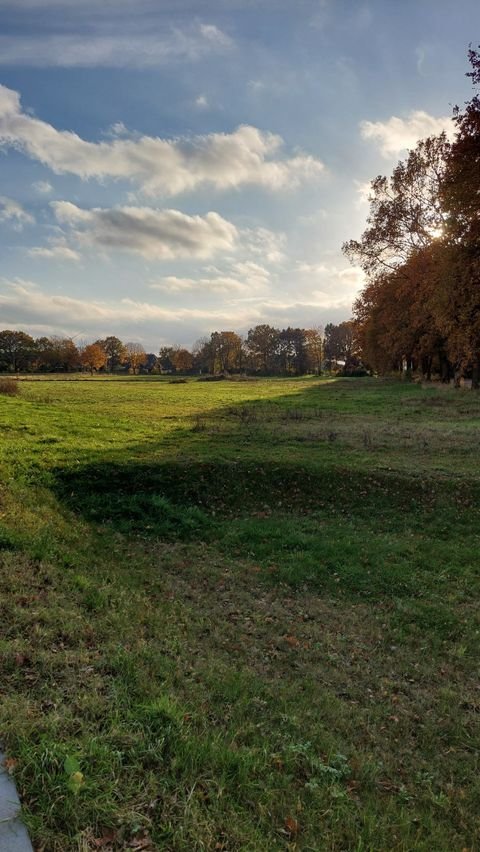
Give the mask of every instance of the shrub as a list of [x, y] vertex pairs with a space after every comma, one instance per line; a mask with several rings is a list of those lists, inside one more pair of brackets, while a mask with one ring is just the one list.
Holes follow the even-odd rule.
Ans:
[[12, 396], [18, 395], [19, 391], [19, 385], [17, 380], [11, 379], [0, 379], [0, 394]]
[[366, 377], [370, 375], [366, 369], [362, 367], [356, 367], [349, 369], [344, 369], [339, 372], [338, 375], [344, 377]]

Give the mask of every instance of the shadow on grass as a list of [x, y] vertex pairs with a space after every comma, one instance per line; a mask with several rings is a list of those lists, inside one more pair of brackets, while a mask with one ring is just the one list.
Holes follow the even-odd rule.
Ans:
[[[206, 542], [233, 558], [254, 560], [269, 578], [292, 584], [368, 597], [405, 595], [422, 597], [444, 580], [474, 573], [475, 545], [466, 539], [471, 528], [476, 486], [418, 477], [412, 468], [411, 474], [350, 467], [332, 452], [308, 464], [308, 451], [301, 461], [280, 450], [275, 458], [267, 458], [259, 441], [257, 454], [253, 449], [263, 422], [275, 406], [289, 419], [300, 419], [324, 405], [359, 404], [364, 411], [369, 394], [377, 392], [370, 382], [313, 385], [301, 393], [264, 402], [258, 400], [205, 414], [206, 422], [228, 421], [230, 431], [218, 455], [218, 434], [206, 427], [199, 435], [198, 426], [179, 428], [176, 438], [177, 456], [162, 455], [159, 442], [129, 448], [128, 458], [110, 457], [105, 451], [74, 467], [54, 471], [54, 491], [64, 504], [90, 522], [109, 525], [126, 536], [185, 542]], [[249, 450], [241, 455], [246, 442]]]

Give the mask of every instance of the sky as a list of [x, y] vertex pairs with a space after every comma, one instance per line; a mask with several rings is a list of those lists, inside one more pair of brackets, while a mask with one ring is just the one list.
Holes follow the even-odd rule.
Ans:
[[362, 273], [341, 254], [342, 242], [361, 235], [368, 212], [368, 184], [377, 174], [388, 174], [418, 139], [445, 129], [450, 133], [452, 107], [471, 97], [467, 63], [467, 45], [480, 43], [480, 5], [475, 0], [175, 0], [0, 0], [0, 328], [24, 329], [34, 336], [61, 334], [85, 343], [112, 333], [154, 352], [166, 344], [188, 345], [214, 330], [246, 331], [256, 324], [311, 327], [348, 319], [355, 296], [362, 287]]

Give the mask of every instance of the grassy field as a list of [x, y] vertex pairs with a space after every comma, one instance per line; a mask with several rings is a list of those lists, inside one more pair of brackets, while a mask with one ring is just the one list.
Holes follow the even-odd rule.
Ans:
[[52, 852], [75, 850], [290, 850], [472, 852], [480, 848], [479, 714], [480, 560], [480, 396], [377, 380], [281, 380], [172, 384], [157, 380], [22, 381], [19, 397], [0, 397], [0, 603], [1, 629], [0, 731], [23, 802], [25, 819], [37, 850]]

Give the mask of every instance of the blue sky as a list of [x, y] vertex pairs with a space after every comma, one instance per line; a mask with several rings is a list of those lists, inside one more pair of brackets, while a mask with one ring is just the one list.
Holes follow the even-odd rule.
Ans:
[[480, 42], [480, 8], [474, 0], [261, 0], [0, 0], [0, 327], [23, 328], [36, 336], [53, 333], [73, 335], [82, 342], [112, 333], [156, 351], [166, 343], [188, 344], [215, 329], [243, 331], [258, 323], [311, 326], [345, 320], [362, 282], [362, 274], [341, 256], [342, 241], [360, 235], [368, 209], [364, 194], [370, 178], [389, 171], [416, 139], [450, 126], [451, 107], [470, 96], [466, 57], [469, 42]]

